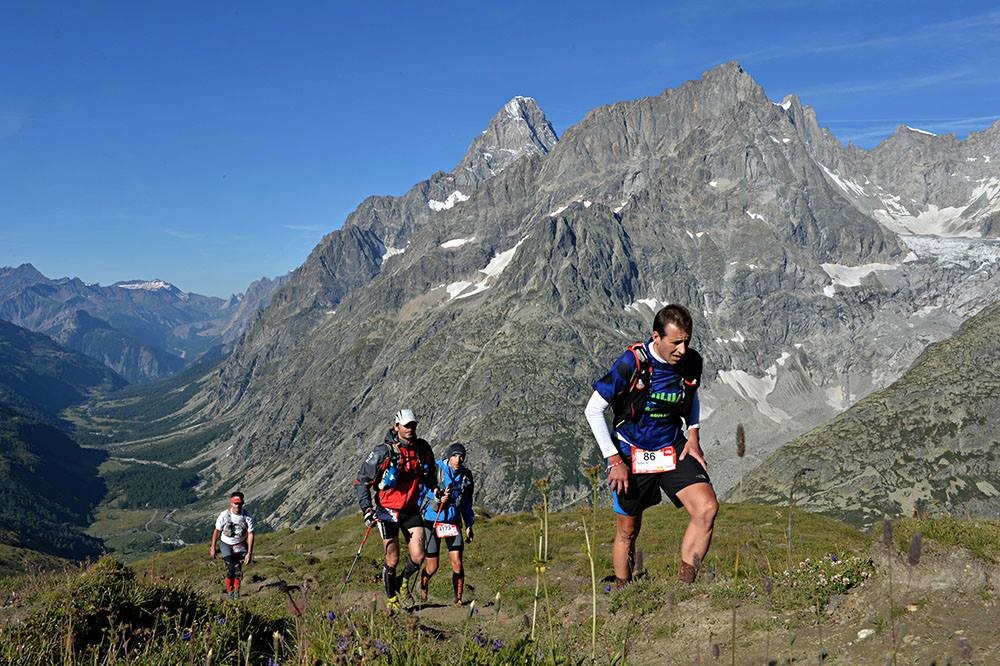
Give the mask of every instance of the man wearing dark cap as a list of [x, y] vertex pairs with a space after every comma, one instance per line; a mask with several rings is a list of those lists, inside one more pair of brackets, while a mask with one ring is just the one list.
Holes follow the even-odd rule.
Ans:
[[474, 512], [472, 508], [474, 485], [472, 473], [463, 465], [467, 454], [465, 446], [459, 443], [453, 443], [447, 449], [443, 458], [437, 461], [439, 478], [437, 492], [425, 487], [421, 494], [421, 504], [424, 508], [423, 513], [426, 564], [419, 583], [420, 600], [427, 600], [429, 581], [439, 567], [439, 554], [443, 543], [447, 547], [452, 567], [453, 604], [461, 606], [464, 588], [463, 539], [463, 522], [465, 541], [471, 543], [473, 536]]
[[216, 543], [220, 541], [220, 550], [227, 567], [225, 585], [229, 600], [238, 600], [243, 565], [251, 564], [254, 542], [254, 521], [251, 515], [243, 510], [244, 496], [242, 492], [234, 492], [230, 497], [230, 506], [219, 515], [215, 524], [210, 549], [210, 557], [214, 560], [217, 554]]
[[[385, 547], [385, 563], [383, 569], [383, 580], [387, 597], [387, 607], [391, 612], [400, 608], [399, 591], [403, 582], [418, 571], [425, 555], [424, 551], [422, 522], [419, 510], [419, 497], [421, 485], [437, 489], [433, 452], [427, 442], [416, 435], [417, 419], [412, 409], [401, 409], [396, 413], [393, 426], [386, 434], [383, 442], [377, 445], [362, 464], [355, 482], [355, 488], [366, 525], [377, 525]], [[398, 537], [401, 533], [408, 545], [409, 557], [401, 577], [396, 572], [400, 553]], [[376, 489], [374, 503], [371, 490]]]

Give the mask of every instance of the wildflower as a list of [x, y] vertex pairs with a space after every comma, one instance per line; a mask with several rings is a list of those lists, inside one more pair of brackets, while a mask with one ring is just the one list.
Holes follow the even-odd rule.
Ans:
[[342, 636], [338, 641], [336, 646], [338, 651], [343, 652], [349, 647], [351, 643], [351, 639], [347, 636]]
[[182, 639], [185, 641], [190, 641], [192, 636], [192, 631], [189, 629], [184, 629], [182, 633]]
[[480, 647], [484, 647], [487, 642], [486, 638], [482, 636], [482, 634], [477, 632], [474, 636], [473, 639]]
[[220, 616], [218, 619], [218, 624], [221, 625], [225, 625], [228, 619], [224, 616]]
[[376, 639], [375, 644], [376, 650], [381, 654], [385, 654], [389, 649], [387, 645], [382, 641], [380, 639]]
[[272, 657], [268, 657], [266, 664], [266, 666], [280, 666], [280, 661]]
[[493, 640], [491, 646], [493, 651], [496, 652], [500, 651], [503, 648], [504, 644], [503, 640], [499, 638]]
[[604, 592], [610, 593], [612, 589], [611, 585], [609, 584], [610, 585], [606, 585], [604, 589], [606, 591]]
[[839, 559], [836, 554], [830, 554], [830, 559], [833, 564], [837, 564], [839, 561]]
[[328, 611], [327, 616], [328, 620], [331, 622], [335, 621], [336, 617], [336, 616], [335, 612], [331, 610], [332, 611]]

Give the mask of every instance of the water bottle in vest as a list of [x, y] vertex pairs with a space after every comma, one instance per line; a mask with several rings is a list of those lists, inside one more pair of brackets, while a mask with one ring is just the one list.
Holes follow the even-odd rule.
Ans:
[[379, 484], [379, 489], [384, 490], [394, 488], [397, 484], [398, 480], [397, 469], [395, 465], [390, 465], [385, 471]]

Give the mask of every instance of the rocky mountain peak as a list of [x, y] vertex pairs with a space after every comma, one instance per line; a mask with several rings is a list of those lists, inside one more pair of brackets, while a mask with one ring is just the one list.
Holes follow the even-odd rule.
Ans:
[[48, 281], [49, 280], [30, 263], [25, 263], [15, 267], [0, 267], [0, 279], [25, 285]]
[[516, 160], [526, 155], [534, 154], [545, 155], [559, 142], [555, 131], [544, 113], [532, 97], [514, 96], [494, 115], [483, 132], [473, 140], [465, 155], [454, 171], [457, 184], [474, 187], [499, 173]]

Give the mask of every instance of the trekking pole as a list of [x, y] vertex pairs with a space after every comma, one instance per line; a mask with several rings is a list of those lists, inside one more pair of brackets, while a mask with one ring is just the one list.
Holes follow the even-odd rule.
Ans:
[[372, 529], [373, 525], [369, 525], [360, 544], [354, 559], [348, 571], [343, 580], [342, 585], [338, 593], [338, 597], [342, 594], [345, 588], [353, 570], [361, 555], [370, 533]]

